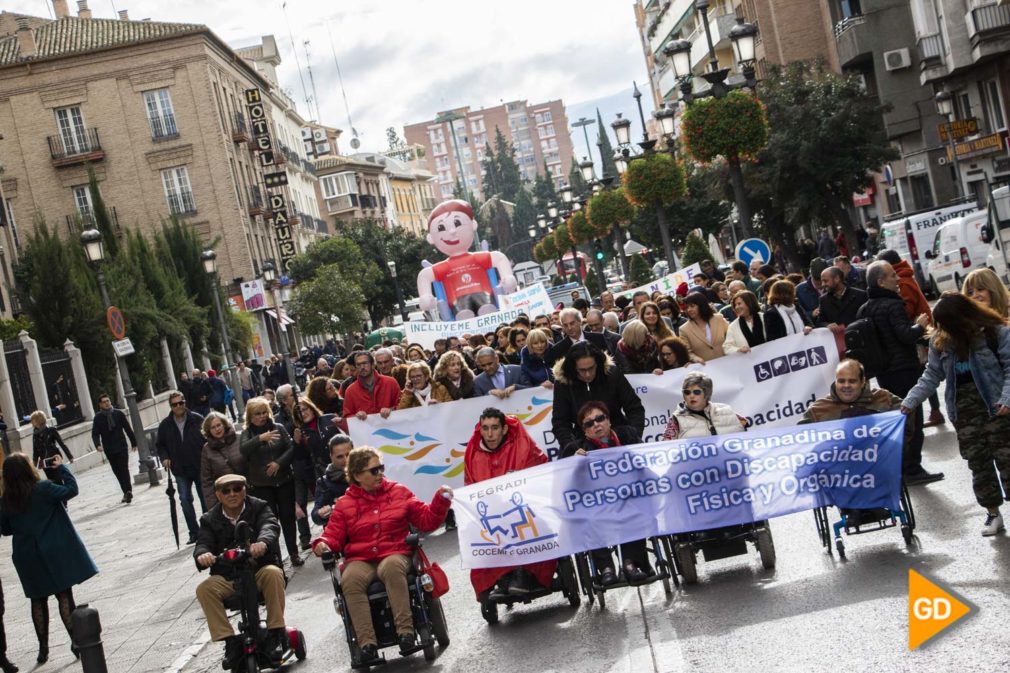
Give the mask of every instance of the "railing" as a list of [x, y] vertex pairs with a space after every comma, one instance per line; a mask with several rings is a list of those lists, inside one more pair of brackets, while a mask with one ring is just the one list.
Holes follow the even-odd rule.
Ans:
[[233, 141], [237, 143], [244, 142], [248, 142], [250, 138], [247, 124], [244, 115], [240, 112], [235, 112], [233, 116], [232, 125], [232, 135]]
[[[85, 229], [98, 227], [94, 214], [90, 212], [82, 213], [79, 212], [74, 214], [65, 216], [65, 220], [70, 234], [76, 235], [81, 233]], [[114, 206], [107, 206], [107, 211], [111, 228], [114, 234], [119, 236], [123, 233], [118, 219], [118, 214]]]
[[70, 160], [89, 158], [99, 159], [105, 156], [101, 145], [97, 128], [85, 129], [82, 134], [75, 133], [67, 137], [61, 134], [47, 137], [51, 157], [54, 162], [66, 162]]
[[182, 192], [169, 194], [168, 199], [169, 208], [172, 215], [182, 215], [191, 214], [196, 212], [195, 202], [191, 191], [186, 191]]
[[42, 368], [50, 410], [56, 421], [56, 428], [62, 428], [82, 421], [83, 417], [78, 397], [69, 355], [65, 351], [59, 350], [52, 351], [40, 351], [39, 357]]
[[262, 213], [264, 209], [264, 203], [261, 191], [258, 185], [249, 185], [248, 210], [249, 214], [254, 216]]
[[319, 218], [314, 218], [315, 229], [321, 233], [328, 233], [328, 226], [326, 220]]
[[1001, 32], [1010, 28], [1010, 6], [993, 3], [971, 9], [971, 26], [969, 30], [969, 37], [995, 32]]
[[[27, 361], [27, 354], [19, 339], [4, 343], [4, 355], [6, 360], [12, 393], [14, 397], [16, 417], [14, 425], [24, 425], [29, 422], [28, 417], [37, 408]], [[8, 416], [8, 422], [12, 421]]]
[[178, 137], [179, 133], [174, 115], [164, 115], [150, 118], [152, 137], [153, 141], [158, 141]]
[[838, 39], [845, 31], [854, 26], [864, 23], [866, 19], [864, 15], [859, 14], [842, 19], [835, 24], [834, 29], [835, 38]]
[[936, 34], [919, 37], [917, 41], [917, 47], [921, 61], [931, 64], [930, 62], [943, 62], [943, 43], [941, 35]]

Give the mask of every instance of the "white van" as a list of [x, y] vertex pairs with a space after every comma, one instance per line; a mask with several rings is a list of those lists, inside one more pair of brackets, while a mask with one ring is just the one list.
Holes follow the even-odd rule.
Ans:
[[[1004, 284], [1010, 284], [1010, 276], [1007, 265], [1007, 247], [1010, 243], [1010, 228], [994, 231], [991, 224], [986, 237], [991, 240], [986, 265], [996, 273]], [[998, 199], [1005, 199], [1010, 198], [1010, 186], [1004, 186], [993, 190], [992, 198], [990, 204], [990, 210], [994, 210], [994, 202]], [[995, 213], [992, 213], [991, 223], [996, 221]]]
[[[940, 209], [932, 209], [898, 217], [882, 224], [881, 230], [886, 248], [895, 250], [910, 264], [921, 287], [926, 288], [925, 251], [932, 249], [937, 229], [943, 224], [953, 219], [978, 210], [977, 202], [971, 201], [947, 206]], [[900, 240], [902, 235], [902, 229], [904, 233], [904, 241]]]
[[923, 254], [926, 259], [927, 287], [935, 294], [950, 290], [959, 291], [963, 280], [972, 270], [985, 267], [991, 247], [983, 238], [983, 228], [988, 222], [988, 211], [981, 210], [954, 219], [942, 225], [936, 233], [932, 248]]

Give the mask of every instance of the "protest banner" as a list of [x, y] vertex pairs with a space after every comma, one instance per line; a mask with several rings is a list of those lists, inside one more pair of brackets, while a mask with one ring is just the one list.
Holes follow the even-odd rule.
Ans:
[[900, 509], [901, 457], [905, 418], [899, 411], [814, 424], [601, 450], [508, 474], [456, 490], [454, 501], [462, 566], [470, 569], [525, 564], [658, 535], [675, 534], [765, 520], [822, 506]]
[[[681, 384], [685, 373], [702, 370], [714, 380], [713, 401], [727, 403], [754, 428], [779, 427], [795, 424], [812, 401], [828, 393], [838, 359], [833, 336], [827, 329], [818, 329], [807, 335], [792, 335], [757, 347], [748, 353], [733, 354], [699, 365], [669, 371], [660, 376], [649, 374], [628, 376], [645, 406], [646, 421], [643, 442], [657, 441], [663, 436], [672, 409], [682, 401]], [[551, 426], [552, 390], [539, 387], [515, 392], [504, 401], [488, 396], [393, 412], [386, 420], [375, 414], [363, 421], [348, 418], [349, 433], [356, 446], [367, 445], [379, 449], [390, 478], [406, 485], [420, 497], [428, 496], [441, 484], [462, 486], [463, 452], [483, 409], [492, 406], [519, 418], [533, 438], [553, 458], [557, 458], [558, 449]]]
[[682, 269], [669, 274], [648, 284], [628, 290], [616, 293], [615, 296], [626, 296], [631, 298], [635, 292], [644, 291], [651, 296], [653, 292], [659, 291], [665, 294], [674, 294], [678, 286], [682, 283], [687, 283], [690, 288], [693, 277], [701, 272], [700, 263], [695, 263]]
[[409, 343], [416, 343], [430, 350], [434, 348], [435, 339], [470, 334], [483, 334], [493, 331], [502, 323], [510, 323], [521, 313], [531, 317], [543, 313], [550, 314], [553, 310], [550, 298], [542, 285], [537, 284], [503, 298], [502, 310], [466, 319], [451, 321], [407, 321], [400, 326]]

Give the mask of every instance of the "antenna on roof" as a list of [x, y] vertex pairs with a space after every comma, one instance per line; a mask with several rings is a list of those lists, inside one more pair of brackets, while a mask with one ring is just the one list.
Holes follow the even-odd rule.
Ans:
[[[303, 43], [307, 65], [307, 69], [311, 86], [313, 93], [313, 100], [315, 104], [316, 111], [315, 115], [317, 121], [321, 122], [321, 114], [319, 108], [319, 100], [313, 74], [311, 68], [311, 60], [309, 54], [309, 40], [305, 40]], [[308, 112], [311, 114], [311, 108]]]
[[353, 126], [347, 95], [343, 82], [339, 63], [336, 54], [329, 22], [329, 20], [326, 21], [327, 30], [334, 62], [337, 73], [346, 113], [348, 126], [351, 130], [353, 136], [350, 142], [352, 149], [356, 149], [360, 146], [360, 142], [357, 131]]
[[291, 46], [297, 67], [305, 101], [308, 108], [307, 112], [311, 115], [311, 102], [306, 89], [304, 77], [302, 73], [300, 62], [297, 53], [297, 49], [294, 41], [293, 34], [286, 11], [286, 1], [282, 3], [282, 9], [289, 32], [289, 37], [291, 41]]

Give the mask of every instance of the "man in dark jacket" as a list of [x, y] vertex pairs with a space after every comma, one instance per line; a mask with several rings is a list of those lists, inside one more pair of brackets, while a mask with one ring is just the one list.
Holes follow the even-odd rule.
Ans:
[[345, 469], [347, 456], [353, 447], [351, 440], [347, 435], [337, 434], [332, 437], [329, 442], [330, 463], [327, 467], [323, 476], [316, 481], [315, 500], [311, 515], [312, 520], [320, 526], [325, 526], [332, 511], [334, 502], [345, 493], [349, 485], [346, 476]]
[[190, 395], [186, 397], [187, 404], [192, 408], [194, 412], [202, 416], [206, 416], [210, 410], [210, 404], [213, 391], [211, 384], [199, 369], [194, 369], [191, 381]]
[[818, 310], [822, 290], [821, 281], [822, 273], [828, 264], [820, 258], [814, 258], [810, 264], [808, 277], [796, 287], [796, 301], [813, 320], [817, 327], [823, 324]]
[[99, 398], [99, 411], [95, 416], [92, 429], [92, 442], [97, 450], [104, 453], [119, 484], [123, 493], [122, 503], [130, 503], [133, 497], [129, 466], [129, 447], [136, 451], [136, 438], [126, 416], [121, 410], [114, 408], [108, 394], [102, 394]]
[[590, 343], [603, 352], [609, 354], [622, 372], [627, 370], [627, 362], [617, 346], [621, 336], [613, 332], [587, 332], [583, 330], [582, 316], [576, 309], [563, 309], [559, 315], [562, 326], [563, 338], [558, 340], [545, 352], [544, 361], [548, 367], [552, 367], [557, 361], [562, 359], [573, 345], [582, 342]]
[[206, 379], [211, 389], [211, 394], [209, 400], [209, 404], [212, 409], [221, 413], [225, 413], [226, 404], [225, 399], [228, 386], [222, 378], [218, 376], [215, 369], [208, 370]]
[[257, 587], [266, 602], [267, 623], [270, 639], [267, 646], [272, 659], [280, 659], [285, 648], [283, 644], [286, 637], [284, 618], [285, 580], [278, 541], [279, 533], [278, 520], [265, 501], [246, 495], [246, 479], [242, 475], [228, 474], [215, 480], [215, 494], [219, 502], [201, 517], [199, 534], [194, 551], [194, 558], [199, 570], [210, 569], [210, 576], [197, 587], [196, 595], [206, 617], [211, 637], [214, 641], [225, 641], [225, 669], [232, 669], [242, 653], [242, 640], [236, 636], [226, 615], [223, 601], [234, 593], [234, 568], [230, 562], [220, 557], [226, 550], [240, 547], [241, 543], [236, 537], [237, 524], [244, 521], [250, 526], [249, 553]]
[[596, 347], [586, 342], [581, 342], [572, 346], [564, 360], [554, 366], [555, 379], [552, 427], [561, 452], [578, 450], [578, 444], [584, 437], [583, 429], [576, 424], [578, 410], [588, 401], [601, 401], [607, 405], [612, 427], [629, 426], [634, 429], [638, 436], [642, 436], [645, 424], [645, 412], [641, 400], [627, 379], [614, 365], [611, 359]]
[[821, 275], [821, 284], [825, 291], [819, 302], [819, 321], [829, 326], [833, 324], [843, 326], [850, 324], [856, 320], [858, 310], [868, 300], [867, 293], [861, 290], [847, 285], [845, 276], [842, 270], [835, 265], [824, 269]]
[[[868, 300], [858, 312], [858, 317], [866, 317], [874, 324], [880, 345], [886, 351], [887, 369], [876, 377], [880, 386], [903, 399], [918, 380], [921, 370], [915, 346], [924, 333], [928, 320], [924, 314], [917, 317], [913, 323], [906, 314], [903, 300], [899, 293], [899, 279], [893, 267], [888, 262], [876, 261], [867, 268]], [[903, 457], [903, 472], [905, 483], [909, 485], [929, 483], [943, 479], [943, 473], [929, 473], [922, 467], [923, 421], [920, 413], [908, 422], [914, 423], [914, 434]]]
[[205, 441], [201, 433], [202, 416], [187, 409], [186, 400], [180, 392], [174, 391], [169, 394], [171, 412], [159, 425], [156, 441], [156, 450], [162, 463], [175, 477], [180, 502], [189, 532], [188, 544], [193, 544], [196, 540], [198, 529], [198, 523], [193, 502], [195, 492], [202, 511], [206, 513], [207, 507], [203, 500], [200, 484], [200, 474], [201, 454]]

